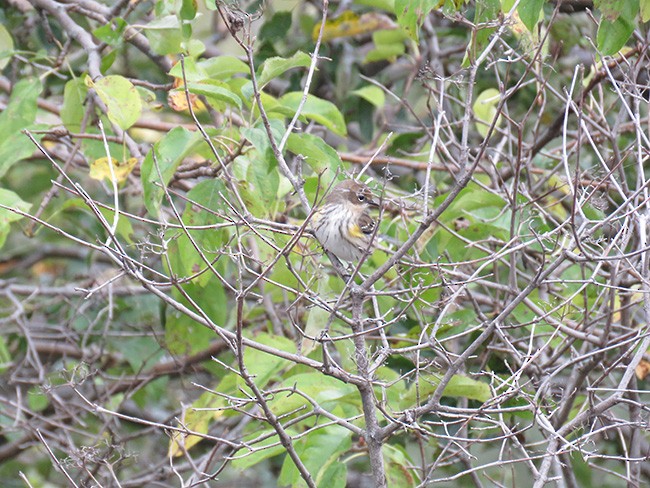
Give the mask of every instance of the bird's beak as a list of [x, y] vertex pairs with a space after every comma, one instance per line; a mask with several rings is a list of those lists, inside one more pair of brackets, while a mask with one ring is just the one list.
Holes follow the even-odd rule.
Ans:
[[379, 208], [379, 203], [373, 199], [370, 199], [367, 203], [368, 205], [372, 207]]

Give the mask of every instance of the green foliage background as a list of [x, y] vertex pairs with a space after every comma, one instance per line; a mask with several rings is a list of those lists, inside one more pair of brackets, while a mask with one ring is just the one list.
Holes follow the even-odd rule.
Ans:
[[[384, 0], [322, 3], [317, 1], [224, 2], [184, 0], [123, 2], [16, 0], [0, 7], [0, 303], [3, 327], [0, 331], [0, 476], [11, 486], [317, 486], [545, 486], [638, 486], [650, 480], [647, 393], [650, 304], [648, 260], [648, 0], [585, 2]], [[348, 285], [308, 232], [311, 213], [334, 183], [359, 172], [383, 202], [376, 250], [363, 260]]]

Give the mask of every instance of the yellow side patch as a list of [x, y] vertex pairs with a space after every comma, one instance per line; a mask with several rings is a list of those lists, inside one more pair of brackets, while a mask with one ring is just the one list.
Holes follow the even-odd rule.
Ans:
[[348, 234], [355, 238], [363, 238], [364, 234], [361, 229], [360, 226], [354, 223], [351, 223], [348, 227]]

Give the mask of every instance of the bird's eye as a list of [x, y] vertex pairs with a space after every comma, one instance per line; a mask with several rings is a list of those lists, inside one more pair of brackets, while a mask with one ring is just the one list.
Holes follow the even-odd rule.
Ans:
[[365, 195], [361, 194], [357, 194], [359, 195], [357, 196], [359, 201], [361, 202], [365, 201], [366, 198]]

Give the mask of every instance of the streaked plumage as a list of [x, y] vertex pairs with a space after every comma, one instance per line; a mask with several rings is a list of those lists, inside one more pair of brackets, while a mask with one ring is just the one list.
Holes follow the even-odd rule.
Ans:
[[378, 206], [373, 199], [373, 194], [366, 185], [352, 180], [345, 180], [337, 185], [326, 198], [324, 204], [313, 214], [312, 227], [315, 235], [323, 248], [332, 253], [338, 258], [349, 262], [358, 261], [369, 249], [376, 223], [367, 210], [372, 206]]

